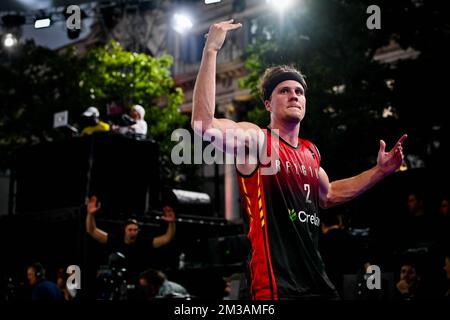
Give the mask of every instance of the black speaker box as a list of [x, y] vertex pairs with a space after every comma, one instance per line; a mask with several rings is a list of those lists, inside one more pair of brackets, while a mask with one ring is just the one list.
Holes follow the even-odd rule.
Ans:
[[116, 134], [95, 134], [91, 136], [76, 138], [69, 140], [41, 144], [19, 150], [16, 155], [15, 170], [16, 181], [15, 204], [15, 213], [29, 213], [69, 207], [80, 207], [85, 201], [85, 197], [95, 194], [98, 198], [102, 205], [102, 210], [109, 215], [125, 214], [126, 215], [143, 213], [146, 208], [148, 194], [151, 201], [156, 199], [160, 193], [158, 157], [158, 145], [152, 140], [138, 140]]

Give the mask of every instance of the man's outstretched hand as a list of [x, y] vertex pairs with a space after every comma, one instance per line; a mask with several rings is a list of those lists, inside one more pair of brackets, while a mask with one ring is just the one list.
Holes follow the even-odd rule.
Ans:
[[95, 195], [91, 197], [90, 197], [87, 202], [87, 214], [96, 214], [100, 208], [100, 202], [97, 201], [97, 197]]
[[234, 19], [230, 19], [230, 20], [217, 23], [211, 25], [208, 34], [206, 35], [207, 39], [205, 46], [205, 50], [212, 50], [219, 51], [222, 46], [224, 42], [226, 37], [226, 33], [231, 30], [233, 30], [242, 27], [242, 23], [233, 23]]
[[161, 218], [167, 222], [175, 222], [176, 218], [175, 214], [172, 208], [168, 206], [165, 206], [163, 209], [163, 214]]
[[378, 154], [377, 161], [377, 165], [384, 173], [389, 174], [394, 172], [400, 167], [403, 162], [404, 157], [403, 152], [402, 144], [407, 138], [407, 134], [404, 134], [398, 141], [395, 145], [389, 152], [385, 152], [386, 144], [383, 140], [380, 140], [380, 148]]

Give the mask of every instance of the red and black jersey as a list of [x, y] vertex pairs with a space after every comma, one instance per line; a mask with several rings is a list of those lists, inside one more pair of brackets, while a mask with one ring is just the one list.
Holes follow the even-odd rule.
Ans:
[[318, 240], [320, 231], [319, 204], [319, 179], [320, 155], [315, 145], [305, 139], [299, 139], [298, 147], [294, 147], [269, 130], [264, 130], [266, 138], [266, 150], [270, 150], [273, 142], [278, 154], [271, 158], [271, 165], [276, 171], [272, 174], [264, 174], [264, 164], [260, 164], [251, 175], [243, 175], [238, 172], [238, 182], [243, 206], [249, 218], [249, 230], [248, 237], [251, 243], [251, 258], [249, 264], [252, 282], [251, 287], [251, 294], [254, 299], [291, 299], [321, 297], [337, 297], [336, 290], [326, 275], [324, 266], [318, 250]]

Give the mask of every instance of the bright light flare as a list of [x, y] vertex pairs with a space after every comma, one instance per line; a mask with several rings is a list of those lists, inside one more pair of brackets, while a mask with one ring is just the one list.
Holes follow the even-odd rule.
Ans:
[[9, 33], [7, 34], [6, 34], [3, 41], [3, 45], [8, 48], [11, 47], [12, 47], [17, 44], [17, 39], [13, 34]]
[[180, 33], [183, 33], [187, 31], [192, 28], [193, 24], [191, 20], [188, 16], [184, 14], [180, 14], [176, 13], [173, 18], [173, 26], [174, 30]]

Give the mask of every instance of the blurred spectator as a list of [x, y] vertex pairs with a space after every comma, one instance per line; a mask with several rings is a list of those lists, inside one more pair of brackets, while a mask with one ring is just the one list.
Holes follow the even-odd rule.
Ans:
[[404, 219], [400, 224], [399, 235], [402, 237], [403, 247], [408, 248], [416, 247], [425, 245], [426, 246], [436, 240], [436, 222], [431, 215], [427, 212], [424, 198], [420, 192], [411, 192], [407, 198], [407, 214]]
[[223, 291], [223, 300], [234, 300], [247, 299], [246, 294], [247, 289], [245, 285], [245, 275], [242, 273], [234, 273], [227, 277], [223, 277], [224, 288]]
[[139, 283], [138, 290], [140, 293], [139, 298], [147, 300], [149, 299], [162, 298], [188, 298], [189, 294], [185, 288], [179, 284], [168, 280], [165, 274], [161, 271], [149, 269], [142, 273], [139, 277]]
[[56, 279], [56, 284], [57, 286], [61, 291], [65, 300], [72, 300], [75, 298], [77, 291], [74, 289], [68, 289], [67, 286], [67, 273], [66, 273], [64, 268], [59, 268], [57, 272]]
[[121, 234], [108, 233], [97, 227], [96, 223], [95, 216], [100, 210], [100, 202], [98, 202], [96, 196], [92, 196], [88, 201], [87, 207], [86, 224], [86, 232], [99, 242], [108, 246], [111, 252], [119, 252], [126, 257], [126, 270], [128, 280], [135, 281], [140, 272], [146, 268], [145, 261], [145, 257], [154, 253], [154, 249], [159, 248], [171, 242], [175, 235], [176, 230], [175, 217], [175, 213], [172, 208], [167, 206], [163, 208], [163, 214], [161, 219], [167, 222], [167, 228], [165, 233], [155, 237], [150, 234], [146, 234], [140, 231], [138, 222], [134, 219], [128, 219], [124, 224]]
[[128, 126], [122, 127], [119, 128], [119, 132], [126, 135], [129, 135], [141, 138], [145, 138], [147, 134], [147, 130], [148, 128], [147, 123], [144, 118], [145, 116], [145, 109], [140, 105], [133, 105], [128, 113], [135, 123]]
[[95, 107], [91, 106], [82, 114], [81, 123], [82, 128], [81, 136], [93, 134], [95, 132], [103, 132], [110, 131], [110, 125], [100, 120], [100, 115], [99, 110]]
[[449, 203], [449, 197], [447, 196], [442, 198], [440, 206], [440, 210], [439, 211], [442, 216], [446, 216], [446, 217], [450, 216]]
[[50, 281], [45, 278], [45, 270], [43, 266], [39, 263], [32, 263], [27, 269], [27, 276], [29, 283], [32, 288], [32, 300], [44, 300], [48, 301], [53, 300], [63, 300], [63, 296], [60, 290], [56, 285], [56, 284]]
[[331, 281], [335, 286], [341, 298], [343, 294], [343, 275], [356, 273], [359, 265], [362, 259], [360, 256], [361, 253], [358, 247], [356, 239], [345, 229], [338, 215], [332, 211], [326, 211], [321, 217], [321, 225], [322, 235], [319, 244], [319, 249], [325, 265], [326, 272]]
[[403, 263], [400, 269], [399, 280], [396, 285], [397, 291], [397, 296], [402, 300], [414, 300], [419, 298], [423, 298], [421, 278], [417, 270], [416, 266], [412, 263]]

